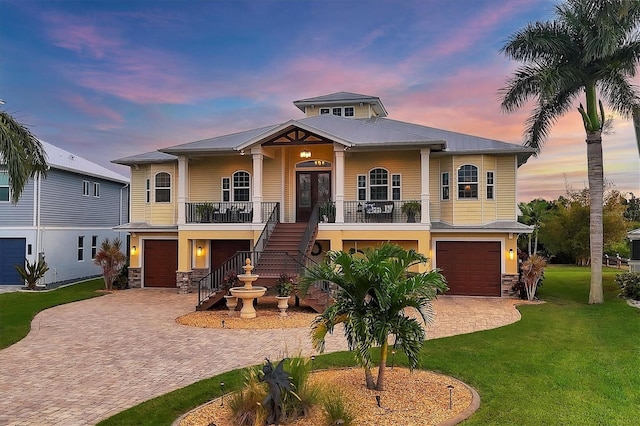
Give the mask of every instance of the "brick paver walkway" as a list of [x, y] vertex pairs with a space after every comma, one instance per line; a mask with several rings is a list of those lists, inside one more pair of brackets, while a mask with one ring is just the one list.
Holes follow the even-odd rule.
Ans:
[[[143, 401], [226, 371], [259, 363], [266, 357], [277, 360], [284, 355], [311, 354], [307, 329], [251, 330], [226, 330], [193, 328], [175, 323], [174, 318], [193, 310], [196, 303], [196, 295], [177, 295], [174, 290], [138, 290], [119, 292], [101, 297], [56, 307], [42, 312], [35, 317], [30, 334], [17, 344], [0, 351], [0, 425], [90, 425]], [[511, 300], [472, 298], [445, 297], [435, 301], [436, 323], [429, 330], [429, 337], [441, 337], [501, 326], [517, 321], [520, 317]], [[327, 340], [327, 352], [346, 349], [344, 338], [338, 333]]]

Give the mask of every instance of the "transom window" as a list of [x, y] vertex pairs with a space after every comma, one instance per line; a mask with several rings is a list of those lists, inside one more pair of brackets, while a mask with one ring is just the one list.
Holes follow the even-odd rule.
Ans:
[[441, 176], [441, 199], [444, 200], [449, 200], [450, 198], [450, 189], [449, 176], [449, 172], [443, 172]]
[[478, 167], [471, 165], [463, 165], [458, 170], [458, 199], [478, 199]]
[[7, 202], [10, 200], [9, 187], [9, 177], [8, 172], [6, 167], [2, 166], [0, 169], [0, 202]]
[[250, 201], [250, 176], [248, 172], [240, 171], [233, 174], [233, 201]]
[[169, 173], [161, 172], [155, 175], [155, 202], [171, 202], [171, 177]]

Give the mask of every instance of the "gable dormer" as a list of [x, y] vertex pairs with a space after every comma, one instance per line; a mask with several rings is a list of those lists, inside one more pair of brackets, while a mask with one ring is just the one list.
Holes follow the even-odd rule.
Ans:
[[332, 94], [299, 100], [293, 102], [307, 117], [311, 117], [326, 114], [340, 116], [347, 118], [353, 118], [366, 119], [374, 117], [387, 117], [387, 111], [378, 97], [345, 92], [338, 92]]

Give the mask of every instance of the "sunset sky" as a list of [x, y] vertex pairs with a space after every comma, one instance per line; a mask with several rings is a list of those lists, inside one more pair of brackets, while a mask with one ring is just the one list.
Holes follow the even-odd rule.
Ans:
[[[0, 0], [0, 98], [7, 103], [1, 107], [29, 126], [37, 137], [128, 176], [128, 168], [109, 163], [114, 159], [218, 135], [284, 122], [303, 115], [291, 101], [341, 91], [380, 96], [391, 118], [520, 144], [528, 109], [514, 114], [501, 113], [498, 92], [517, 65], [498, 53], [509, 35], [531, 21], [551, 19], [555, 2], [546, 0], [428, 0], [406, 1], [269, 0], [257, 1], [79, 1]], [[540, 155], [519, 169], [519, 202], [539, 198], [553, 199], [565, 193], [566, 184], [577, 190], [587, 186], [585, 137], [579, 113], [573, 110], [556, 124]], [[631, 121], [615, 116], [613, 133], [603, 137], [605, 178], [620, 190], [640, 195], [640, 161]]]

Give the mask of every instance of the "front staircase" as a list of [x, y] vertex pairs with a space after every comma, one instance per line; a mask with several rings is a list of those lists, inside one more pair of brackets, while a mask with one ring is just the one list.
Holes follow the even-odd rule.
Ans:
[[[227, 271], [235, 271], [240, 275], [245, 258], [250, 257], [255, 268], [253, 272], [260, 276], [254, 284], [270, 288], [275, 286], [278, 278], [283, 274], [290, 276], [297, 276], [301, 274], [308, 262], [312, 262], [309, 257], [317, 234], [317, 212], [315, 212], [308, 223], [281, 223], [277, 221], [277, 215], [273, 214], [266, 227], [256, 246], [255, 251], [247, 252], [239, 252], [223, 264], [218, 270], [214, 271], [201, 280], [198, 287], [199, 301], [196, 310], [206, 310], [222, 300], [227, 291], [223, 284], [223, 278]], [[328, 283], [318, 283], [310, 288], [304, 300], [311, 307], [318, 312], [322, 312], [333, 300]]]

